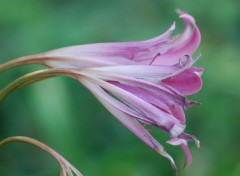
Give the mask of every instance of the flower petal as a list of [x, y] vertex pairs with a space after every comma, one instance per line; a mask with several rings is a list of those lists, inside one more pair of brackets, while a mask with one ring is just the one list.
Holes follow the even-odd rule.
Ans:
[[103, 105], [125, 126], [150, 147], [157, 152], [168, 159], [169, 159], [175, 171], [176, 167], [174, 161], [170, 155], [166, 152], [161, 144], [153, 138], [145, 128], [137, 122], [137, 120], [123, 112], [114, 106], [112, 104], [106, 96], [106, 95], [102, 90], [101, 88], [92, 83], [87, 79], [83, 78], [80, 78], [79, 81], [90, 90]]
[[185, 123], [185, 115], [183, 109], [183, 107], [176, 104], [172, 103], [172, 101], [168, 99], [163, 96], [160, 96], [157, 94], [148, 90], [137, 87], [127, 85], [116, 82], [111, 82], [111, 84], [115, 84], [114, 85], [123, 89], [133, 94], [147, 102], [157, 107], [163, 111], [168, 113], [172, 115], [177, 119], [184, 123]]
[[146, 119], [150, 119], [154, 122], [152, 125], [156, 126], [164, 130], [169, 133], [173, 136], [177, 136], [182, 133], [186, 125], [175, 118], [171, 115], [157, 108], [149, 103], [134, 95], [127, 91], [113, 85], [91, 76], [92, 75], [85, 75], [86, 77], [97, 85], [101, 86], [104, 89], [108, 91], [115, 96], [125, 103], [130, 107], [143, 115]]
[[171, 66], [169, 65], [128, 65], [112, 66], [108, 66], [89, 68], [92, 70], [96, 70], [100, 71], [107, 72], [110, 74], [117, 73], [115, 74], [125, 75], [131, 77], [148, 81], [154, 83], [158, 83], [163, 80], [168, 78], [179, 74], [193, 65], [199, 57], [195, 59], [192, 59], [191, 56], [187, 55], [181, 58], [180, 57], [179, 63]]
[[169, 107], [171, 108], [171, 112], [175, 118], [176, 118], [182, 122], [184, 122], [185, 124], [186, 119], [185, 118], [185, 114], [183, 110], [183, 107], [178, 105], [179, 104], [173, 104]]
[[180, 145], [185, 154], [185, 162], [184, 167], [186, 167], [190, 165], [192, 161], [192, 156], [190, 151], [186, 140], [179, 138], [174, 138], [166, 142], [172, 145]]
[[[180, 16], [184, 21], [185, 25], [185, 29], [183, 33], [179, 36], [174, 38], [167, 43], [169, 44], [164, 45], [165, 49], [165, 52], [160, 55], [155, 59], [154, 64], [159, 64], [172, 65], [177, 63], [179, 58], [185, 55], [189, 55], [193, 54], [198, 47], [200, 43], [201, 39], [201, 35], [193, 17], [186, 13], [182, 12]], [[193, 26], [193, 30], [191, 30], [191, 25]]]
[[[170, 38], [170, 36], [175, 27], [175, 23], [170, 27], [168, 31], [161, 35], [152, 39], [140, 41], [132, 42], [106, 43], [91, 44], [75, 46], [68, 47], [55, 50], [47, 52], [42, 54], [42, 57], [45, 58], [45, 65], [52, 67], [57, 67], [74, 68], [77, 66], [83, 68], [91, 67], [91, 63], [94, 66], [118, 65], [127, 64], [133, 64], [135, 63], [159, 65], [159, 64], [168, 65], [173, 65], [178, 63], [178, 59], [183, 56], [187, 54], [191, 54], [195, 51], [199, 44], [200, 40], [200, 33], [196, 25], [194, 20], [189, 14], [184, 13], [179, 16], [185, 21], [185, 29], [182, 35], [176, 37]], [[193, 32], [191, 32], [191, 23], [194, 27]]]
[[[54, 50], [40, 54], [35, 55], [22, 58], [19, 62], [28, 64], [32, 63], [45, 65], [49, 67], [60, 68], [84, 68], [104, 66], [125, 65], [141, 64], [146, 65], [174, 65], [179, 63], [179, 59], [185, 55], [191, 55], [197, 48], [199, 44], [200, 40], [200, 33], [196, 25], [194, 20], [191, 16], [186, 13], [182, 13], [180, 16], [183, 20], [185, 24], [185, 28], [184, 32], [180, 35], [175, 37], [170, 38], [171, 34], [175, 27], [175, 22], [164, 34], [159, 36], [152, 39], [140, 41], [132, 42], [101, 43], [73, 46], [63, 48]], [[191, 30], [191, 26], [193, 26], [193, 30]]]
[[190, 95], [194, 94], [199, 91], [202, 87], [202, 81], [201, 76], [204, 68], [192, 67], [175, 76], [164, 80], [162, 82], [167, 85], [179, 91], [181, 94], [186, 95]]
[[103, 71], [99, 71], [94, 69], [88, 69], [81, 70], [81, 73], [84, 73], [92, 75], [97, 78], [101, 79], [105, 81], [114, 81], [127, 85], [135, 87], [138, 87], [147, 91], [149, 91], [157, 95], [159, 99], [161, 96], [163, 99], [167, 99], [173, 103], [179, 104], [180, 105], [184, 107], [188, 107], [192, 105], [192, 102], [188, 101], [182, 94], [177, 91], [172, 89], [168, 86], [164, 84], [158, 83], [159, 84], [152, 83], [148, 81], [127, 76], [119, 74], [111, 73]]
[[147, 40], [132, 42], [127, 42], [105, 43], [101, 43], [81, 45], [68, 47], [63, 48], [50, 51], [42, 54], [42, 57], [48, 59], [45, 59], [45, 65], [52, 67], [59, 67], [72, 68], [78, 67], [83, 68], [95, 66], [101, 66], [125, 64], [133, 64], [137, 58], [138, 59], [140, 58], [138, 57], [147, 51], [147, 54], [150, 46], [161, 43], [169, 38], [171, 34], [175, 27], [175, 22], [165, 33], [157, 37]]

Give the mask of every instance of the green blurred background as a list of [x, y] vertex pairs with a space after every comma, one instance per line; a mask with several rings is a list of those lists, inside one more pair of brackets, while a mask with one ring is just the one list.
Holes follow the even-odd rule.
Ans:
[[[240, 0], [220, 0], [216, 1], [202, 0], [197, 1], [189, 0], [98, 0], [67, 0], [0, 0], [0, 64], [17, 57], [38, 53], [61, 47], [88, 43], [141, 40], [150, 38], [162, 33], [170, 26], [173, 21], [177, 22], [176, 34], [182, 30], [183, 26], [174, 10], [181, 9], [186, 11], [194, 16], [202, 33], [202, 43], [196, 54], [202, 53], [202, 57], [196, 65], [206, 68], [203, 77], [204, 85], [202, 90], [196, 95], [189, 98], [202, 102], [202, 105], [193, 107], [187, 111], [187, 132], [194, 134], [201, 140], [201, 148], [197, 149], [194, 145], [190, 144], [193, 155], [193, 164], [185, 170], [181, 169], [184, 159], [183, 153], [179, 147], [174, 147], [164, 143], [168, 137], [159, 130], [152, 131], [154, 135], [174, 157], [179, 168], [180, 176], [240, 176], [240, 89], [240, 9]], [[35, 138], [47, 144], [59, 152], [82, 172], [86, 176], [168, 176], [173, 175], [170, 164], [167, 160], [150, 149], [123, 126], [83, 87], [73, 80], [67, 78], [59, 77], [40, 82], [12, 93], [0, 106], [0, 139], [17, 135], [22, 135]], [[59, 167], [55, 160], [40, 150], [26, 144], [14, 143], [1, 150], [0, 155], [0, 176], [26, 176], [59, 175]], [[31, 66], [23, 66], [0, 74], [0, 86], [3, 87], [8, 83], [22, 75], [43, 67]]]

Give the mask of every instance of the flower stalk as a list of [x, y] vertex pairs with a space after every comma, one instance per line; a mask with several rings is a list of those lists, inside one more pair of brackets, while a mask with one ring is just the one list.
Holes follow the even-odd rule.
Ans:
[[16, 90], [24, 87], [33, 83], [46, 79], [58, 76], [64, 76], [71, 77], [76, 79], [79, 75], [76, 75], [76, 73], [74, 73], [74, 70], [70, 71], [65, 69], [56, 69], [52, 68], [54, 69], [49, 69], [41, 70], [33, 72], [30, 73], [18, 78], [10, 83], [2, 89], [0, 91], [0, 103], [5, 99], [7, 95]]
[[61, 167], [61, 176], [74, 176], [74, 175], [78, 176], [82, 176], [82, 174], [72, 165], [58, 153], [54, 150], [48, 146], [41, 142], [35, 139], [29, 137], [21, 136], [13, 136], [15, 137], [10, 137], [5, 139], [1, 141], [0, 142], [0, 148], [1, 148], [10, 143], [16, 142], [20, 142], [30, 144], [39, 148], [48, 153], [52, 156], [57, 160]]

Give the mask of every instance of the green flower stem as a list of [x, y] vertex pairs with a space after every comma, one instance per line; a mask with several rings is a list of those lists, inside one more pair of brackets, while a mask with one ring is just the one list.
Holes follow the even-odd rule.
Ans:
[[5, 139], [1, 141], [0, 142], [0, 148], [10, 143], [15, 142], [21, 142], [33, 145], [39, 148], [53, 156], [58, 162], [60, 164], [61, 168], [61, 175], [66, 176], [73, 176], [74, 174], [78, 176], [82, 176], [82, 174], [73, 166], [65, 159], [59, 154], [51, 148], [46, 145], [43, 143], [39, 141], [29, 137], [21, 136], [13, 136], [15, 137], [10, 137]]
[[2, 89], [0, 91], [0, 104], [4, 99], [5, 97], [13, 91], [17, 89], [21, 88], [28, 85], [45, 79], [57, 76], [66, 76], [70, 77], [75, 78], [79, 77], [79, 74], [78, 74], [72, 70], [73, 71], [71, 71], [67, 69], [44, 69], [46, 70], [41, 70], [30, 73], [23, 76], [19, 78], [12, 82]]
[[36, 55], [30, 55], [32, 56], [27, 56], [18, 58], [13, 60], [11, 60], [8, 62], [4, 63], [0, 65], [0, 72], [2, 72], [14, 67], [28, 64], [41, 64], [39, 60], [40, 56]]

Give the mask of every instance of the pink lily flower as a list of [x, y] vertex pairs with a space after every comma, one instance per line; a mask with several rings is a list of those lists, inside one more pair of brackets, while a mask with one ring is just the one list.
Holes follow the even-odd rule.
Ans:
[[197, 102], [187, 100], [186, 96], [197, 93], [202, 87], [201, 75], [204, 69], [192, 66], [198, 58], [192, 59], [191, 55], [195, 52], [199, 45], [201, 38], [200, 32], [193, 17], [184, 12], [180, 12], [180, 18], [184, 21], [185, 27], [183, 33], [172, 38], [171, 34], [175, 28], [175, 23], [163, 34], [157, 37], [145, 41], [112, 43], [103, 43], [74, 46], [58, 49], [44, 53], [20, 58], [7, 64], [2, 66], [6, 68], [23, 64], [39, 64], [44, 65], [53, 69], [63, 69], [65, 73], [68, 71], [81, 83], [88, 88], [103, 105], [123, 124], [151, 148], [170, 160], [174, 169], [176, 169], [174, 161], [170, 155], [166, 152], [161, 144], [151, 136], [150, 132], [144, 127], [147, 123], [169, 134], [171, 139], [167, 143], [174, 145], [180, 145], [185, 153], [186, 157], [185, 161], [185, 165], [189, 165], [192, 159], [190, 151], [188, 147], [187, 141], [194, 141], [199, 147], [199, 142], [194, 136], [184, 133], [186, 122], [184, 110]]

